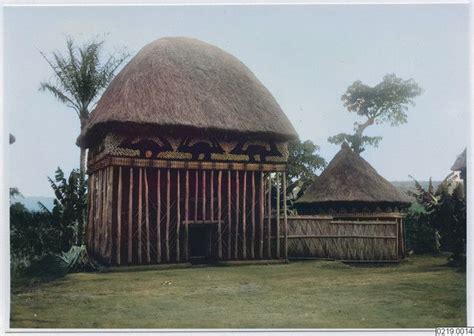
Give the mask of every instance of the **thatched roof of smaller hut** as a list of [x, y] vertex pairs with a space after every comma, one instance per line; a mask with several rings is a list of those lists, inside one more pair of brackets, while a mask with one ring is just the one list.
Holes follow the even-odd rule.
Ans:
[[466, 148], [457, 158], [452, 167], [451, 166], [451, 171], [461, 171], [466, 169]]
[[339, 151], [322, 173], [296, 202], [300, 204], [334, 202], [359, 202], [382, 203], [399, 203], [401, 204], [410, 203], [408, 197], [401, 194], [398, 191], [391, 183], [378, 174], [372, 166], [358, 154], [353, 151], [345, 142]]
[[178, 37], [169, 37], [159, 39], [143, 47], [138, 53], [116, 76], [103, 94], [78, 140], [78, 144], [88, 148], [92, 139], [104, 131], [119, 127], [141, 131], [145, 128], [180, 129], [186, 131], [197, 131], [234, 133], [285, 140], [297, 138], [297, 133], [273, 96], [248, 68], [236, 58], [223, 50], [207, 43], [192, 38]]

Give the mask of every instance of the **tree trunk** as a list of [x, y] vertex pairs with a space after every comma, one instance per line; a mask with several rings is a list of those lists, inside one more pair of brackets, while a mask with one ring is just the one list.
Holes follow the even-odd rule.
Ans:
[[80, 172], [82, 176], [84, 176], [86, 172], [86, 149], [84, 148], [80, 148]]

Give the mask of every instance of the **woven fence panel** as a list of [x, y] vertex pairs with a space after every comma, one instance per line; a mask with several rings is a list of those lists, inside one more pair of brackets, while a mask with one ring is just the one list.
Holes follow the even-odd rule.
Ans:
[[380, 261], [397, 260], [397, 221], [394, 219], [390, 220], [378, 221], [348, 219], [342, 220], [334, 220], [329, 217], [288, 217], [288, 252], [290, 258], [325, 258], [341, 260], [355, 260]]

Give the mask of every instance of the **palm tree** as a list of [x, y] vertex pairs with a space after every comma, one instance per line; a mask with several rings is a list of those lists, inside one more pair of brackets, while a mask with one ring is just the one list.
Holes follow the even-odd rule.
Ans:
[[[51, 58], [48, 58], [42, 51], [41, 54], [51, 67], [54, 73], [54, 80], [40, 83], [40, 91], [48, 91], [54, 95], [59, 101], [74, 109], [79, 117], [81, 132], [85, 126], [88, 119], [91, 108], [94, 105], [103, 89], [107, 86], [114, 76], [115, 71], [124, 61], [129, 55], [125, 52], [115, 55], [109, 55], [102, 63], [101, 54], [104, 41], [96, 41], [94, 40], [79, 47], [75, 46], [73, 39], [69, 37], [67, 40], [67, 54], [64, 55], [59, 52], [53, 52]], [[84, 175], [86, 168], [86, 153], [85, 149], [81, 148], [80, 153], [80, 174]]]

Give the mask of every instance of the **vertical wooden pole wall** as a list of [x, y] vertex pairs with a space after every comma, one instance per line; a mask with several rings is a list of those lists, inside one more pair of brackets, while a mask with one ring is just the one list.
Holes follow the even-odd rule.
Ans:
[[[161, 176], [162, 169], [157, 169], [156, 196], [156, 260], [152, 246], [155, 242], [154, 232], [150, 228], [150, 202], [154, 197], [150, 198], [149, 169], [140, 167], [129, 169], [129, 176], [125, 175], [124, 167], [110, 166], [93, 172], [89, 179], [90, 194], [89, 199], [88, 229], [86, 238], [92, 254], [99, 256], [106, 262], [113, 262], [119, 265], [124, 264], [162, 262], [162, 242], [166, 262], [189, 260], [189, 224], [191, 215], [189, 204], [191, 194], [189, 174], [193, 172], [186, 169], [182, 175], [180, 170], [176, 170], [176, 180], [170, 178], [173, 173], [170, 168], [166, 168], [166, 187], [162, 185]], [[194, 221], [209, 220], [214, 226], [212, 245], [212, 254], [221, 259], [288, 258], [288, 214], [286, 192], [286, 173], [268, 173], [252, 171], [227, 171], [227, 186], [222, 184], [223, 170], [210, 170], [208, 177], [206, 171], [202, 171], [202, 181], [198, 169], [194, 173]], [[404, 253], [403, 238], [403, 221], [399, 220], [397, 253], [402, 257]], [[170, 235], [174, 238], [174, 215], [176, 211], [176, 260], [170, 249]], [[276, 183], [276, 203], [275, 220], [272, 224], [272, 183]], [[162, 217], [162, 191], [166, 192], [165, 213]], [[227, 188], [226, 200], [227, 212], [223, 206], [223, 188]], [[176, 209], [174, 203], [175, 194], [169, 189], [176, 182]], [[208, 201], [205, 193], [209, 193], [209, 215], [207, 215]], [[184, 205], [180, 202], [184, 191]], [[197, 200], [202, 192], [202, 203]], [[125, 198], [128, 194], [128, 208]], [[202, 218], [198, 218], [200, 212], [202, 210]], [[137, 176], [133, 176], [138, 169]], [[206, 185], [210, 185], [209, 192]]]

